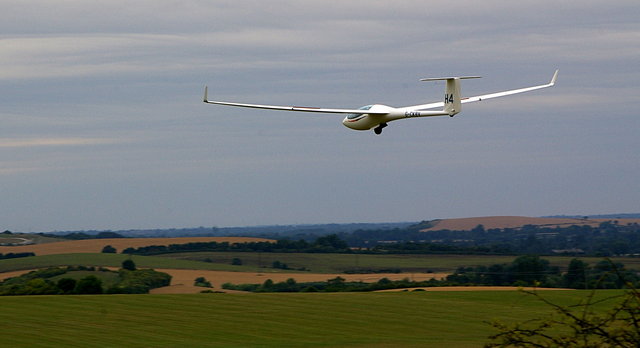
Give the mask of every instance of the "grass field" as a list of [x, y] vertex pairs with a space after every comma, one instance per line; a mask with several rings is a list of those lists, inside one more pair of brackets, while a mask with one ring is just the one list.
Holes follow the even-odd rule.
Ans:
[[[0, 346], [19, 347], [288, 347], [480, 347], [495, 330], [485, 322], [497, 319], [510, 322], [549, 316], [551, 309], [534, 298], [515, 291], [468, 291], [446, 292], [427, 291], [390, 293], [233, 294], [57, 296], [34, 296], [0, 297], [0, 319], [5, 334], [0, 339]], [[275, 259], [288, 264], [293, 268], [306, 267], [315, 272], [334, 272], [351, 268], [400, 268], [408, 270], [452, 270], [457, 267], [512, 262], [513, 256], [402, 255], [281, 254], [260, 253], [190, 253], [159, 256], [132, 256], [139, 268], [236, 271], [256, 274], [259, 265], [269, 266]], [[70, 265], [119, 267], [128, 255], [117, 254], [87, 253], [37, 256], [25, 258], [0, 260], [0, 272]], [[581, 291], [545, 291], [543, 296], [561, 304], [575, 304], [589, 293]], [[555, 265], [566, 266], [572, 257], [545, 257]], [[229, 263], [234, 256], [243, 259], [244, 266], [233, 266]], [[633, 259], [619, 260], [635, 270]], [[187, 285], [200, 273], [191, 275], [183, 280]], [[600, 291], [601, 296], [621, 293], [614, 291]], [[592, 264], [602, 259], [582, 258]], [[206, 277], [219, 286], [220, 279]], [[216, 262], [188, 260], [206, 258]], [[261, 275], [265, 279], [272, 275]]]
[[[120, 267], [123, 261], [129, 258], [129, 255], [100, 253], [79, 253], [77, 254], [59, 254], [20, 258], [0, 260], [0, 272], [7, 272], [17, 270], [21, 270], [43, 268], [57, 266], [77, 265], [88, 266]], [[255, 269], [243, 266], [233, 266], [229, 264], [220, 264], [149, 256], [138, 256], [134, 255], [132, 258], [138, 268], [164, 268], [214, 270], [255, 271]]]
[[[517, 256], [479, 255], [383, 255], [349, 254], [273, 253], [219, 252], [194, 252], [186, 253], [165, 254], [156, 256], [132, 256], [137, 266], [145, 268], [168, 268], [236, 271], [254, 272], [259, 269], [263, 271], [276, 271], [269, 268], [276, 260], [287, 264], [292, 269], [304, 268], [315, 273], [340, 273], [346, 270], [387, 269], [398, 269], [405, 273], [416, 272], [451, 272], [461, 266], [491, 265], [498, 263], [511, 263]], [[74, 265], [119, 267], [129, 255], [98, 253], [77, 253], [73, 254], [56, 254], [22, 258], [0, 260], [0, 272], [56, 266]], [[541, 256], [552, 264], [565, 270], [573, 257], [563, 256]], [[640, 258], [613, 258], [613, 260], [624, 264], [627, 269], [640, 270]], [[604, 259], [596, 257], [577, 257], [593, 266]], [[241, 258], [243, 266], [231, 266], [232, 258]], [[206, 259], [212, 262], [201, 262]]]
[[[419, 281], [433, 278], [442, 279], [460, 266], [490, 265], [497, 263], [510, 263], [515, 256], [441, 255], [377, 255], [269, 253], [204, 252], [198, 253], [167, 254], [160, 256], [131, 256], [138, 268], [151, 268], [173, 275], [172, 286], [153, 291], [159, 293], [198, 293], [203, 289], [193, 286], [194, 278], [204, 277], [213, 283], [215, 290], [220, 290], [223, 283], [242, 284], [261, 284], [268, 279], [278, 282], [292, 278], [299, 282], [325, 281], [338, 276], [351, 281], [375, 282], [383, 278], [394, 280], [409, 279]], [[59, 266], [98, 266], [118, 268], [129, 255], [97, 253], [61, 254], [0, 260], [0, 280], [22, 274], [14, 271], [29, 270]], [[554, 265], [565, 269], [572, 257], [545, 257]], [[403, 273], [363, 273], [343, 274], [344, 270], [401, 270]], [[628, 269], [639, 269], [638, 258], [615, 259], [624, 263]], [[288, 264], [293, 270], [286, 270], [269, 268], [274, 260]], [[240, 267], [229, 264], [234, 257], [240, 258], [244, 263]], [[581, 258], [592, 265], [603, 259], [597, 258]], [[294, 270], [302, 267], [308, 271], [298, 271]], [[207, 259], [211, 262], [196, 261]]]
[[[341, 273], [347, 270], [375, 270], [394, 269], [401, 270], [406, 277], [410, 277], [414, 273], [449, 273], [461, 266], [491, 265], [498, 263], [510, 263], [516, 256], [449, 255], [398, 255], [328, 254], [267, 253], [212, 252], [166, 254], [158, 256], [131, 256], [137, 266], [141, 268], [172, 269], [272, 273]], [[71, 265], [116, 267], [120, 267], [122, 262], [129, 257], [128, 255], [99, 253], [81, 253], [77, 254], [59, 254], [0, 260], [0, 273], [12, 271]], [[622, 262], [627, 269], [640, 270], [640, 258], [614, 258], [614, 261]], [[573, 257], [542, 257], [564, 270]], [[294, 270], [279, 270], [271, 268], [272, 263], [276, 260], [286, 264]], [[592, 265], [602, 260], [601, 258], [580, 258]], [[244, 265], [236, 266], [230, 264], [233, 258], [240, 258]], [[294, 271], [302, 267], [307, 268], [305, 272]], [[203, 262], [206, 258], [209, 262]]]
[[[292, 269], [306, 268], [312, 272], [323, 273], [339, 273], [349, 270], [361, 270], [398, 269], [405, 273], [416, 272], [452, 272], [460, 266], [468, 266], [489, 265], [512, 262], [517, 256], [483, 255], [384, 255], [360, 254], [324, 254], [302, 253], [263, 253], [223, 252], [193, 252], [158, 255], [163, 258], [171, 258], [181, 260], [196, 260], [201, 261], [207, 259], [215, 263], [224, 264], [230, 264], [233, 258], [238, 258], [242, 260], [243, 265], [255, 270], [261, 267], [270, 267], [275, 260], [285, 263]], [[565, 270], [570, 262], [575, 257], [561, 256], [541, 256], [541, 258], [549, 260], [551, 264]], [[640, 258], [614, 258], [614, 260], [622, 262], [628, 269], [640, 269]], [[584, 257], [580, 259], [592, 265], [602, 260], [602, 258], [592, 257]]]
[[[494, 331], [486, 322], [497, 319], [507, 322], [543, 317], [551, 313], [549, 308], [533, 297], [516, 292], [443, 292], [292, 294], [241, 294], [58, 296], [0, 297], [0, 319], [3, 324], [2, 346], [13, 347], [243, 347], [249, 346], [278, 347], [480, 347]], [[588, 293], [578, 291], [551, 291], [543, 293], [544, 297], [565, 305], [576, 303]], [[601, 291], [601, 296], [621, 293], [618, 291]]]

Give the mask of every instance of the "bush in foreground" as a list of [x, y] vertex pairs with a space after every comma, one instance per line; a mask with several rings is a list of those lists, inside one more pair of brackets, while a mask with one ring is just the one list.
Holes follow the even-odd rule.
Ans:
[[[591, 291], [585, 301], [577, 305], [571, 306], [561, 306], [546, 299], [534, 291], [522, 291], [535, 297], [549, 306], [553, 309], [554, 315], [515, 324], [505, 324], [501, 322], [494, 322], [490, 324], [500, 332], [489, 337], [493, 342], [487, 343], [484, 347], [640, 347], [640, 293], [631, 282], [624, 282], [624, 276], [613, 262], [609, 261], [612, 271], [602, 276], [599, 282], [607, 282], [613, 274], [628, 287], [623, 295], [613, 296], [602, 299], [596, 299], [596, 290]], [[611, 306], [609, 310], [604, 313], [600, 310], [596, 311], [594, 307], [600, 308], [607, 305]]]
[[[627, 291], [621, 296], [614, 296], [599, 300], [594, 300], [594, 292], [587, 298], [586, 302], [575, 306], [565, 307], [548, 301], [536, 292], [524, 291], [542, 301], [554, 309], [554, 314], [543, 319], [531, 320], [523, 323], [507, 324], [495, 321], [490, 324], [500, 332], [489, 337], [494, 342], [488, 343], [484, 347], [611, 347], [640, 347], [640, 294], [635, 288]], [[604, 315], [595, 311], [592, 307], [605, 305], [618, 300]]]

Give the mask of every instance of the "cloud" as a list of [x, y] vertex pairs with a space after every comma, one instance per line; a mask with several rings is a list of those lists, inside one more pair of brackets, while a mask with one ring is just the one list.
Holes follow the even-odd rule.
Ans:
[[[570, 181], [562, 202], [578, 197], [571, 210], [592, 214], [592, 207], [608, 204], [611, 210], [637, 205], [636, 173], [639, 165], [633, 161], [638, 144], [636, 111], [639, 74], [637, 70], [639, 33], [637, 0], [621, 0], [614, 3], [586, 0], [578, 4], [541, 0], [505, 1], [400, 1], [278, 0], [267, 2], [226, 0], [142, 1], [4, 1], [0, 17], [0, 174], [13, 184], [2, 186], [4, 200], [0, 217], [12, 230], [38, 220], [38, 229], [189, 225], [392, 220], [486, 213], [511, 214], [563, 213], [549, 211], [548, 201], [559, 201], [554, 189]], [[346, 130], [335, 115], [310, 115], [219, 107], [201, 104], [202, 84], [208, 84], [211, 96], [237, 101], [334, 107], [355, 107], [375, 102], [399, 106], [440, 100], [443, 85], [419, 83], [417, 78], [450, 74], [483, 75], [483, 79], [463, 84], [463, 95], [475, 95], [548, 82], [555, 68], [561, 69], [555, 88], [466, 106], [456, 118], [415, 119], [391, 124], [382, 137]], [[585, 188], [608, 187], [607, 195]], [[514, 208], [527, 200], [526, 211]], [[55, 205], [57, 214], [46, 213]]]
[[116, 139], [94, 138], [43, 138], [21, 139], [6, 139], [0, 139], [0, 148], [14, 148], [37, 147], [64, 146], [80, 146], [91, 145], [112, 144], [120, 142], [122, 141]]
[[[328, 1], [310, 1], [303, 4], [288, 1], [252, 8], [228, 1], [216, 1], [208, 5], [195, 1], [180, 3], [143, 1], [119, 6], [107, 2], [91, 5], [75, 1], [73, 6], [57, 6], [44, 1], [39, 11], [30, 11], [31, 7], [15, 3], [8, 7], [3, 18], [10, 22], [14, 16], [5, 15], [13, 11], [41, 24], [48, 31], [20, 33], [8, 24], [0, 44], [0, 80], [72, 77], [144, 76], [151, 74], [193, 74], [199, 72], [232, 73], [261, 70], [309, 71], [327, 68], [327, 63], [337, 69], [384, 69], [399, 62], [405, 67], [417, 68], [425, 65], [453, 67], [457, 70], [474, 66], [479, 62], [491, 62], [487, 69], [506, 64], [541, 64], [552, 60], [552, 70], [559, 64], [581, 64], [606, 60], [624, 61], [638, 57], [635, 47], [640, 35], [639, 28], [599, 17], [594, 24], [592, 11], [621, 16], [631, 2], [616, 6], [598, 5], [592, 10], [543, 2], [527, 1], [510, 4], [494, 1], [485, 2], [482, 7], [470, 6], [470, 2], [434, 2], [426, 6], [418, 1], [382, 2], [373, 3]], [[456, 13], [455, 20], [451, 19], [446, 13]]]

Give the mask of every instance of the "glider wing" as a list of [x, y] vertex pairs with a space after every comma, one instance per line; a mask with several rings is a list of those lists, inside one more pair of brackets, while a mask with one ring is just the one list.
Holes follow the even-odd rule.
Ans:
[[250, 108], [265, 109], [287, 111], [309, 112], [322, 113], [352, 114], [386, 115], [389, 112], [376, 112], [360, 109], [344, 109], [322, 108], [313, 107], [291, 106], [282, 106], [270, 105], [252, 104], [231, 102], [219, 101], [213, 101], [208, 99], [208, 89], [205, 85], [205, 89], [203, 102], [211, 104]]

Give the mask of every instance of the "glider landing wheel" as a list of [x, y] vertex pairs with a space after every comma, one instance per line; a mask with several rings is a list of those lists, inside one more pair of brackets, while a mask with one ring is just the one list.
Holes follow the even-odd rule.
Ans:
[[387, 124], [385, 123], [381, 123], [375, 128], [374, 129], [374, 133], [378, 135], [380, 135], [382, 132], [383, 128], [387, 127]]

